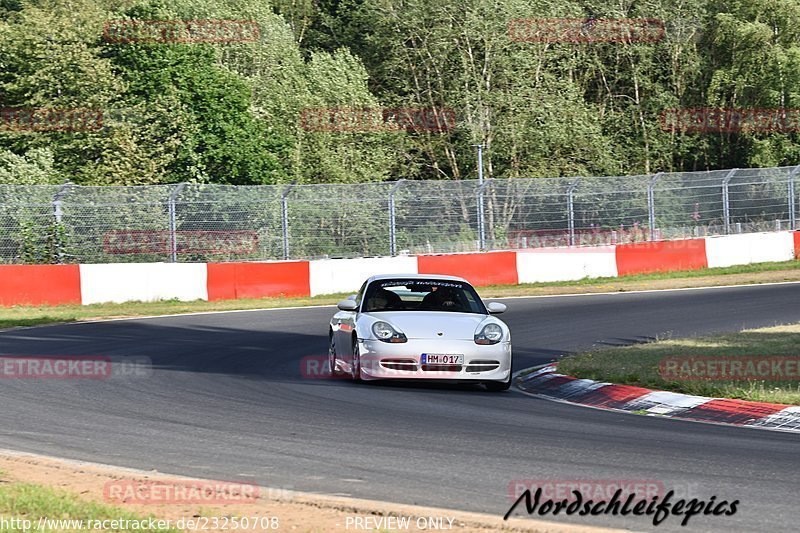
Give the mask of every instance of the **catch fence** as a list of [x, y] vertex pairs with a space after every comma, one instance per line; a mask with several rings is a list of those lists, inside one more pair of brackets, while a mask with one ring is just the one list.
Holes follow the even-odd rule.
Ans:
[[374, 183], [241, 186], [184, 183], [172, 185], [92, 187], [69, 184], [53, 186], [0, 185], [0, 263], [88, 263], [165, 261], [180, 262], [236, 261], [349, 257], [608, 244], [790, 229], [796, 229], [798, 167], [726, 170], [615, 177], [597, 177], [477, 180], [403, 181]]

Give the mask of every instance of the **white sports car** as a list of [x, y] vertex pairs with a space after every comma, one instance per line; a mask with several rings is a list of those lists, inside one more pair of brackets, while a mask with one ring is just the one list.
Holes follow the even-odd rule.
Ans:
[[378, 275], [368, 279], [357, 294], [338, 303], [338, 311], [331, 320], [329, 334], [329, 362], [333, 375], [348, 374], [355, 380], [400, 379], [432, 379], [480, 382], [493, 391], [507, 390], [511, 382], [512, 354], [510, 332], [506, 324], [492, 315], [504, 312], [507, 306], [496, 301], [485, 305], [471, 285], [462, 278], [437, 275]]

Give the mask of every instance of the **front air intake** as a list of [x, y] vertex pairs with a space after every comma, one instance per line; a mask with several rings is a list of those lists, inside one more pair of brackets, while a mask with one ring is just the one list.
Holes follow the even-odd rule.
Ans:
[[454, 373], [459, 372], [463, 369], [462, 365], [431, 364], [423, 364], [421, 367], [422, 370], [428, 372], [441, 372]]
[[382, 359], [380, 363], [382, 367], [390, 370], [407, 371], [412, 371], [412, 372], [417, 370], [417, 362], [412, 359]]
[[469, 363], [466, 369], [467, 372], [486, 372], [496, 370], [500, 365], [499, 361], [493, 360], [474, 360]]

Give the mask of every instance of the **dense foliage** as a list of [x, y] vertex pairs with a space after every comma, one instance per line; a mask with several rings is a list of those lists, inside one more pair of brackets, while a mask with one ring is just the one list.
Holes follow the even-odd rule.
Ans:
[[[475, 177], [475, 144], [486, 144], [485, 167], [489, 178], [642, 174], [663, 171], [790, 165], [800, 161], [797, 132], [689, 133], [662, 129], [659, 115], [670, 108], [800, 108], [800, 4], [795, 0], [650, 0], [646, 2], [487, 0], [0, 0], [0, 108], [102, 109], [103, 127], [78, 131], [10, 131], [0, 126], [0, 183], [156, 184], [178, 182], [252, 184], [384, 181], [388, 179], [462, 179]], [[664, 22], [665, 36], [656, 42], [552, 43], [523, 42], [510, 38], [509, 24], [514, 18], [655, 18]], [[106, 22], [124, 20], [200, 20], [231, 19], [255, 21], [261, 31], [255, 43], [127, 43], [103, 39]], [[303, 110], [326, 108], [427, 108], [453, 110], [457, 122], [447, 131], [341, 132], [303, 129]]]

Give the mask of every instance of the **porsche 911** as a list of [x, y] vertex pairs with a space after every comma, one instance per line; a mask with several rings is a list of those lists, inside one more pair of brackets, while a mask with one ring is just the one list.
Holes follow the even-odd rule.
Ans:
[[482, 383], [487, 389], [495, 391], [507, 390], [511, 382], [512, 354], [510, 331], [506, 324], [494, 316], [505, 311], [507, 306], [498, 302], [484, 303], [475, 290], [465, 279], [451, 276], [414, 274], [410, 275], [377, 275], [366, 280], [357, 294], [338, 303], [338, 312], [331, 318], [329, 333], [329, 364], [333, 374], [348, 375], [354, 380], [415, 380], [428, 379]]

